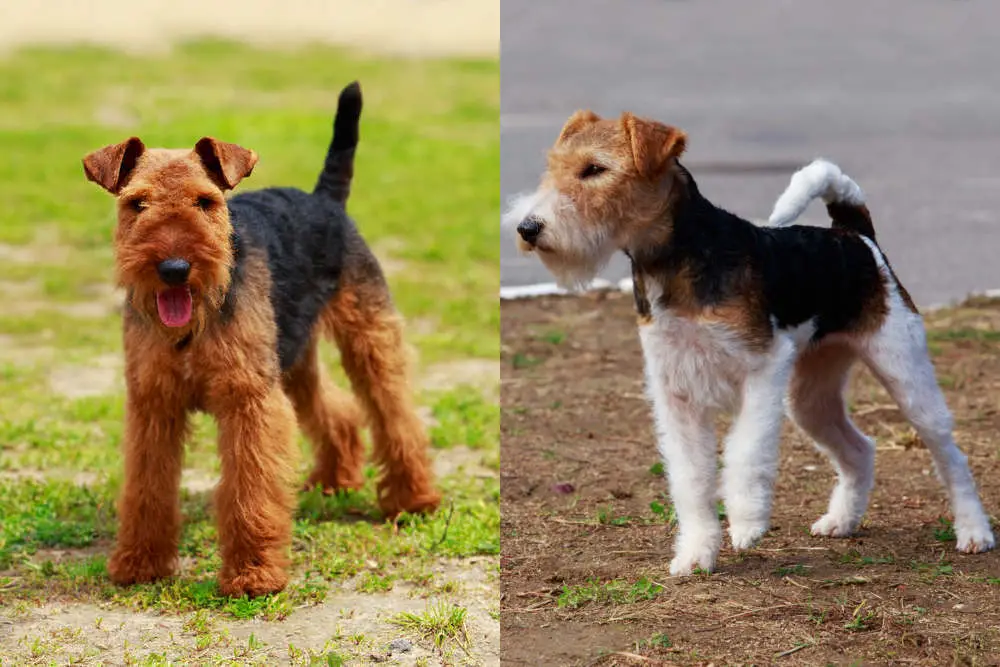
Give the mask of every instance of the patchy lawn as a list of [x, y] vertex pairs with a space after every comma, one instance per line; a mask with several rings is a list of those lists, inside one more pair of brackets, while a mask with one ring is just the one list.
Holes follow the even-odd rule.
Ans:
[[[180, 45], [168, 55], [135, 56], [94, 48], [28, 49], [0, 61], [0, 197], [4, 212], [0, 235], [0, 572], [0, 663], [101, 662], [147, 664], [234, 661], [238, 664], [308, 663], [315, 658], [329, 664], [376, 658], [422, 664], [495, 663], [498, 649], [499, 459], [498, 351], [499, 67], [495, 60], [384, 60], [322, 47], [267, 52], [230, 42], [204, 41]], [[445, 498], [441, 511], [432, 517], [404, 517], [395, 528], [382, 519], [376, 505], [371, 467], [364, 490], [334, 497], [302, 493], [294, 529], [294, 581], [284, 593], [252, 600], [221, 597], [214, 582], [219, 563], [210, 497], [219, 471], [211, 419], [199, 418], [185, 460], [181, 576], [160, 584], [119, 588], [109, 583], [105, 562], [115, 536], [124, 397], [120, 337], [120, 295], [111, 286], [113, 202], [83, 176], [80, 158], [90, 150], [138, 133], [149, 146], [186, 146], [209, 134], [257, 150], [261, 163], [240, 189], [314, 184], [327, 148], [338, 92], [355, 77], [361, 81], [366, 101], [350, 211], [383, 263], [418, 356], [416, 393], [433, 438], [435, 466]], [[324, 357], [339, 382], [347, 386], [330, 345]], [[303, 439], [300, 469], [304, 479], [312, 457]]]
[[[888, 664], [993, 664], [1000, 651], [1000, 554], [966, 555], [956, 553], [946, 497], [932, 470], [931, 457], [891, 401], [866, 370], [856, 373], [851, 390], [853, 418], [878, 442], [876, 485], [861, 533], [845, 541], [810, 537], [809, 527], [824, 511], [836, 475], [825, 459], [790, 425], [785, 431], [772, 528], [758, 548], [739, 556], [724, 547], [716, 574], [669, 578], [673, 515], [643, 391], [642, 364], [630, 295], [606, 292], [582, 296], [506, 302], [502, 306], [502, 494], [501, 621], [504, 665], [556, 664]], [[939, 380], [956, 417], [956, 438], [968, 457], [988, 511], [1000, 512], [1000, 300], [974, 299], [960, 307], [928, 314], [929, 335]]]

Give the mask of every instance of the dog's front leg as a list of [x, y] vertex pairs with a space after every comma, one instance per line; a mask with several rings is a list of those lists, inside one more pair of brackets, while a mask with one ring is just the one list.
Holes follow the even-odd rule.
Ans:
[[169, 392], [145, 391], [134, 378], [130, 374], [124, 440], [125, 479], [118, 505], [120, 522], [115, 550], [108, 563], [109, 576], [117, 584], [128, 584], [149, 582], [173, 575], [178, 561], [177, 552], [181, 521], [178, 498], [181, 475], [182, 448], [186, 429], [186, 412], [174, 395]]
[[666, 465], [670, 492], [677, 516], [678, 531], [675, 543], [675, 554], [670, 566], [670, 575], [688, 575], [696, 568], [706, 571], [713, 570], [721, 544], [721, 529], [716, 506], [717, 478], [716, 440], [707, 415], [693, 411], [687, 402], [668, 395], [658, 401], [654, 394], [658, 447]]
[[689, 398], [677, 395], [664, 382], [656, 364], [647, 359], [647, 386], [654, 412], [658, 448], [665, 463], [671, 497], [677, 516], [678, 530], [675, 542], [675, 555], [670, 565], [670, 575], [688, 575], [696, 568], [712, 571], [721, 543], [721, 528], [716, 507], [717, 476], [716, 471], [716, 442], [709, 413], [693, 405]]
[[781, 427], [784, 413], [783, 399], [795, 359], [796, 350], [792, 341], [784, 337], [777, 337], [774, 342], [765, 362], [746, 377], [742, 390], [740, 411], [725, 442], [723, 477], [723, 491], [729, 523], [729, 532], [734, 550], [740, 551], [754, 546], [768, 530], [772, 505], [773, 491], [778, 465]]
[[275, 380], [267, 387], [245, 386], [231, 387], [217, 395], [212, 408], [220, 426], [219, 447], [222, 465], [222, 477], [218, 487], [216, 500], [222, 561], [219, 581], [222, 594], [237, 596], [245, 594], [252, 596], [281, 591], [287, 583], [288, 548], [290, 541], [293, 505], [292, 478], [294, 415], [291, 403]]

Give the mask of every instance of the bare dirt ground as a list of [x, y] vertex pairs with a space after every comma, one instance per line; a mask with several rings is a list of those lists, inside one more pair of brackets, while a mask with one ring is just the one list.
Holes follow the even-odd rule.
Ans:
[[403, 584], [391, 591], [374, 595], [355, 592], [350, 582], [338, 592], [332, 592], [323, 603], [296, 611], [280, 623], [215, 619], [208, 614], [176, 615], [129, 610], [113, 605], [52, 602], [32, 611], [28, 620], [0, 619], [0, 646], [12, 647], [9, 664], [161, 664], [150, 659], [162, 657], [164, 664], [232, 664], [312, 664], [334, 645], [353, 645], [351, 664], [435, 665], [440, 664], [499, 665], [499, 625], [494, 621], [496, 601], [495, 558], [471, 558], [463, 562], [443, 561], [434, 569], [434, 575], [450, 582], [455, 589], [454, 600], [466, 609], [467, 652], [451, 645], [439, 650], [433, 644], [408, 642], [404, 650], [393, 650], [393, 640], [399, 641], [406, 634], [387, 621], [399, 612], [422, 613], [428, 608], [427, 596], [415, 587]]
[[86, 42], [135, 50], [164, 49], [180, 38], [223, 37], [265, 45], [284, 45], [313, 42], [330, 43], [374, 51], [406, 54], [448, 56], [495, 56], [499, 53], [500, 0], [294, 0], [145, 0], [141, 3], [123, 0], [96, 0], [88, 3], [75, 0], [47, 0], [43, 11], [36, 3], [5, 3], [0, 29], [0, 50], [32, 44], [60, 44]]
[[[876, 486], [862, 530], [855, 538], [840, 540], [810, 537], [809, 524], [823, 513], [835, 476], [828, 462], [790, 425], [784, 434], [772, 529], [758, 548], [741, 557], [724, 547], [716, 574], [671, 579], [666, 571], [671, 552], [670, 504], [653, 440], [630, 294], [607, 292], [579, 297], [555, 297], [502, 304], [502, 514], [501, 601], [502, 661], [509, 665], [672, 664], [1000, 664], [1000, 554], [962, 555], [954, 551], [947, 501], [924, 446], [867, 371], [856, 373], [851, 390], [855, 420], [878, 443]], [[956, 416], [956, 437], [968, 456], [989, 512], [1000, 508], [1000, 301], [983, 299], [927, 316], [938, 379]]]

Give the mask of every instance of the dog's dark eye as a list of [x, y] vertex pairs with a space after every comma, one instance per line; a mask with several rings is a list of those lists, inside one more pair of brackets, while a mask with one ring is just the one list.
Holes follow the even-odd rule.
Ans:
[[128, 201], [128, 205], [134, 212], [139, 213], [148, 207], [148, 203], [144, 199], [140, 198], [134, 198], [129, 200]]
[[212, 198], [208, 197], [200, 197], [197, 199], [196, 206], [203, 210], [208, 210], [214, 206], [215, 202]]
[[580, 178], [583, 179], [591, 178], [599, 175], [607, 171], [606, 167], [592, 163], [587, 165], [580, 174]]

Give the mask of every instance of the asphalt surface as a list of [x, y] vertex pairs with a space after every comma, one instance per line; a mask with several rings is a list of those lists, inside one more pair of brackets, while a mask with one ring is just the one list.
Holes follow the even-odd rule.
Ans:
[[[686, 164], [710, 200], [745, 217], [765, 219], [794, 169], [821, 155], [837, 163], [866, 190], [880, 241], [904, 284], [921, 305], [939, 304], [1000, 285], [1000, 2], [994, 0], [757, 0], [501, 0], [501, 190], [503, 197], [534, 187], [544, 164], [544, 153], [571, 112], [588, 107], [603, 115], [616, 115], [625, 109], [679, 126], [689, 134]], [[504, 285], [521, 285], [552, 280], [536, 258], [519, 256], [509, 235], [502, 236], [501, 280]], [[814, 203], [802, 221], [808, 224], [828, 225], [822, 204]], [[620, 257], [603, 276], [614, 279], [627, 275]]]

